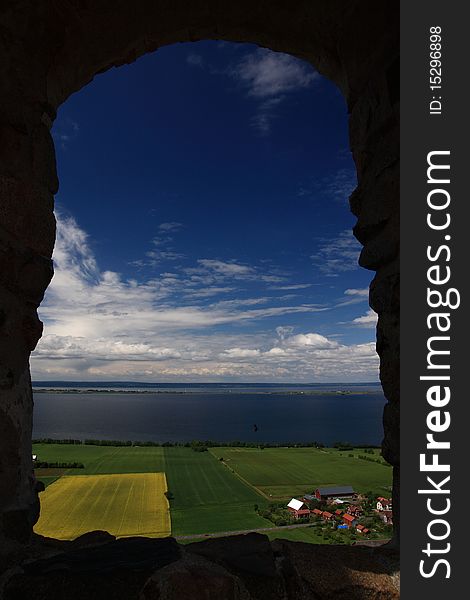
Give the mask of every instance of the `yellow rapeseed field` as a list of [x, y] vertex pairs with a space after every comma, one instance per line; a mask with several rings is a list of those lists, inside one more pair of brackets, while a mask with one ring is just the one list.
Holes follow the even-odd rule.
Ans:
[[118, 537], [134, 536], [163, 537], [170, 535], [171, 525], [168, 501], [164, 494], [167, 489], [165, 473], [140, 473], [136, 474], [120, 474], [63, 476], [49, 486], [40, 494], [41, 506], [40, 518], [34, 529], [35, 533], [58, 539], [71, 540], [87, 532], [95, 530], [104, 530]]

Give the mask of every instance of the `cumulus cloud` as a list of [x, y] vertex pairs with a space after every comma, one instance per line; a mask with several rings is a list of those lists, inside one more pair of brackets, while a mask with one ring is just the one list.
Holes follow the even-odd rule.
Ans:
[[286, 340], [289, 346], [300, 347], [309, 347], [318, 349], [337, 348], [338, 344], [337, 342], [328, 340], [327, 338], [317, 333], [309, 333], [305, 334], [298, 334], [290, 337]]

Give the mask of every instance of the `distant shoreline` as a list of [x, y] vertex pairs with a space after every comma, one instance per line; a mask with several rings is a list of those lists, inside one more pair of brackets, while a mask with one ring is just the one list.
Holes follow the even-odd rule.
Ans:
[[[217, 394], [222, 393], [220, 389], [209, 390], [205, 389], [182, 390], [168, 389], [107, 389], [99, 388], [95, 389], [81, 388], [33, 388], [33, 393], [38, 394], [44, 393], [53, 394], [154, 394], [179, 394], [183, 395], [200, 394]], [[335, 396], [342, 395], [368, 395], [375, 394], [375, 391], [367, 390], [283, 390], [262, 391], [254, 389], [249, 391], [241, 390], [233, 390], [221, 390], [225, 393], [231, 393], [247, 395], [315, 395], [331, 395]]]

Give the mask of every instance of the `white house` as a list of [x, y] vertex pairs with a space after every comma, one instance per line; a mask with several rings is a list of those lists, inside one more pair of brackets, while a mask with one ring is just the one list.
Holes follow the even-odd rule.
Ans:
[[310, 513], [310, 511], [303, 501], [293, 498], [287, 505], [288, 510], [292, 513], [295, 518], [307, 517]]
[[382, 497], [378, 497], [376, 507], [378, 511], [391, 511], [392, 509], [392, 501], [393, 500]]

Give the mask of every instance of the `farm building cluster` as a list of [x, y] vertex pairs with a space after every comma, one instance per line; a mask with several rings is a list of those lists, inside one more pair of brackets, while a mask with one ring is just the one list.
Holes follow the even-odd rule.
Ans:
[[[322, 519], [326, 522], [334, 523], [336, 529], [352, 529], [362, 534], [368, 535], [371, 531], [358, 521], [365, 515], [362, 505], [363, 498], [350, 486], [343, 486], [339, 487], [318, 487], [313, 494], [306, 494], [300, 499], [293, 498], [287, 505], [289, 511], [296, 520], [312, 515]], [[392, 500], [384, 497], [377, 497], [374, 512], [382, 519], [385, 524], [393, 524]], [[313, 505], [320, 502], [326, 503], [331, 506], [330, 510], [321, 510]]]

